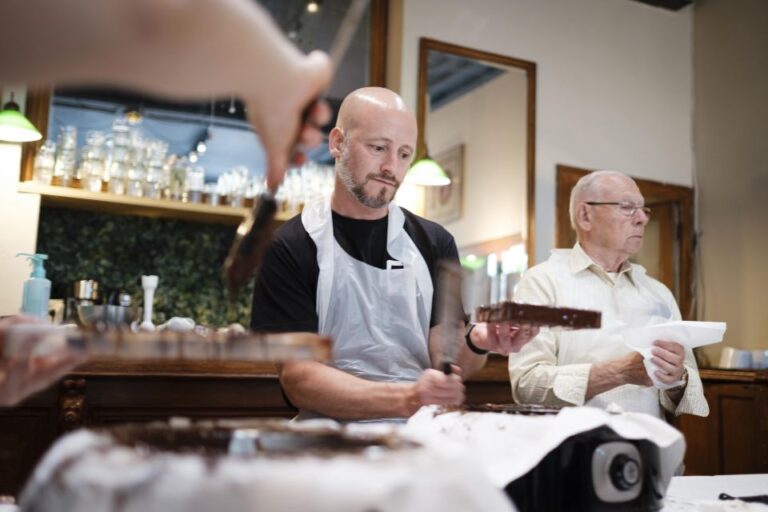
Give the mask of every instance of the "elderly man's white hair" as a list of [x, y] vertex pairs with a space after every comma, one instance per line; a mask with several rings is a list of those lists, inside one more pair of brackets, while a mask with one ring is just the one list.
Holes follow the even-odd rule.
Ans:
[[617, 171], [603, 170], [592, 172], [584, 176], [579, 180], [571, 191], [569, 207], [570, 222], [573, 229], [577, 231], [576, 220], [576, 209], [578, 204], [587, 200], [595, 200], [600, 193], [604, 191], [603, 182], [605, 178], [612, 177], [630, 178], [627, 175]]

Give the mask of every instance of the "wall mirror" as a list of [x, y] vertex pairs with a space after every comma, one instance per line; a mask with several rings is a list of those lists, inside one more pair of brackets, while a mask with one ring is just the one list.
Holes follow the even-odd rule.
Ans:
[[[205, 183], [215, 182], [222, 174], [235, 169], [242, 173], [244, 168], [255, 182], [264, 174], [265, 158], [257, 136], [246, 121], [243, 106], [237, 98], [212, 98], [193, 103], [181, 103], [136, 92], [102, 88], [55, 88], [51, 90], [29, 91], [26, 114], [45, 136], [54, 143], [61, 140], [64, 127], [76, 127], [76, 159], [80, 162], [89, 132], [102, 132], [109, 147], [117, 118], [127, 119], [130, 128], [139, 130], [145, 140], [160, 140], [167, 144], [167, 154], [194, 160], [194, 165], [201, 169]], [[387, 0], [371, 0], [365, 16], [344, 59], [336, 71], [333, 84], [327, 93], [327, 99], [335, 111], [348, 92], [367, 84], [380, 85], [384, 83]], [[352, 0], [325, 0], [321, 2], [308, 2], [304, 0], [262, 0], [261, 4], [269, 11], [286, 35], [305, 52], [315, 49], [327, 50]], [[33, 155], [43, 142], [26, 149], [22, 164], [21, 181], [33, 179]], [[326, 147], [319, 147], [309, 156], [312, 161], [328, 164], [331, 160]], [[156, 150], [162, 153], [162, 143]], [[307, 8], [312, 3], [318, 8]], [[102, 190], [108, 190], [106, 181]]]
[[440, 223], [454, 235], [465, 267], [471, 274], [468, 281], [473, 292], [465, 292], [465, 307], [471, 308], [482, 303], [511, 297], [514, 281], [524, 267], [533, 262], [534, 242], [534, 177], [536, 65], [532, 62], [433, 40], [421, 38], [419, 54], [418, 96], [419, 149], [421, 156], [427, 153], [441, 164], [452, 179], [451, 186], [424, 188], [422, 211], [425, 216]]

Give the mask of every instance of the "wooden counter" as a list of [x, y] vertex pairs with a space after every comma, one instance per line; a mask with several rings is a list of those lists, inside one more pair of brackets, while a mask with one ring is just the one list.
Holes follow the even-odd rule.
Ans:
[[[192, 418], [292, 417], [296, 412], [286, 400], [281, 391], [274, 366], [270, 364], [183, 361], [171, 362], [94, 360], [85, 364], [50, 388], [31, 397], [15, 408], [0, 408], [0, 494], [17, 495], [37, 462], [56, 438], [66, 432], [83, 426], [96, 427], [128, 422], [142, 422], [164, 420], [176, 416]], [[473, 404], [511, 402], [511, 392], [506, 366], [506, 357], [492, 356], [485, 368], [467, 382], [467, 402]]]
[[[85, 364], [50, 388], [31, 397], [15, 408], [0, 409], [0, 494], [17, 494], [39, 459], [57, 437], [70, 430], [83, 426], [95, 427], [127, 422], [142, 422], [167, 419], [174, 416], [193, 418], [292, 417], [296, 412], [282, 395], [274, 366], [269, 364], [203, 362], [134, 362], [99, 360]], [[709, 418], [683, 416], [675, 422], [685, 435], [688, 446], [686, 457], [687, 475], [704, 475], [747, 473], [768, 473], [768, 371], [704, 370], [701, 374], [711, 411]], [[493, 356], [485, 367], [467, 382], [467, 404], [508, 403], [512, 401], [505, 357]]]

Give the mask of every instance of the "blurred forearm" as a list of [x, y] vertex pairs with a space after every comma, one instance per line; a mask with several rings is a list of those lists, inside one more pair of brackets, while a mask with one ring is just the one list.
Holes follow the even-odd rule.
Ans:
[[280, 381], [291, 402], [298, 407], [334, 418], [352, 420], [379, 418], [406, 417], [413, 413], [418, 407], [412, 392], [413, 383], [387, 383], [364, 380], [317, 362], [303, 361], [287, 363], [280, 368]]
[[52, 84], [102, 83], [141, 88], [158, 94], [184, 98], [231, 94], [243, 95], [273, 80], [275, 68], [286, 72], [300, 63], [300, 54], [279, 31], [263, 8], [248, 0], [69, 0], [63, 3], [44, 0], [4, 0], [0, 5], [0, 18], [6, 21], [0, 35], [0, 55], [3, 61], [2, 84]]

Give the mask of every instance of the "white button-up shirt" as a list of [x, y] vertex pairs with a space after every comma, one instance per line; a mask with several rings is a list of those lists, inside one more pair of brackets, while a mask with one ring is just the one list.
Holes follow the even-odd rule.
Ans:
[[598, 330], [569, 331], [545, 328], [518, 353], [509, 356], [509, 367], [513, 396], [516, 402], [552, 405], [586, 405], [604, 408], [611, 404], [619, 405], [624, 411], [645, 412], [661, 418], [664, 409], [677, 415], [685, 413], [707, 417], [709, 410], [692, 350], [686, 349], [685, 365], [688, 373], [688, 382], [681, 400], [676, 406], [665, 392], [654, 387], [623, 385], [585, 400], [592, 363], [627, 356], [632, 350], [623, 343], [621, 330], [626, 327], [681, 319], [681, 314], [672, 294], [663, 284], [647, 275], [642, 266], [627, 262], [617, 274], [609, 274], [593, 261], [577, 243], [573, 249], [554, 249], [549, 260], [533, 267], [525, 273], [515, 292], [515, 301], [602, 311], [602, 328]]

